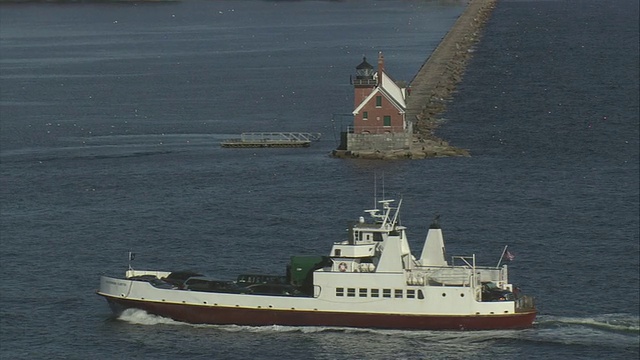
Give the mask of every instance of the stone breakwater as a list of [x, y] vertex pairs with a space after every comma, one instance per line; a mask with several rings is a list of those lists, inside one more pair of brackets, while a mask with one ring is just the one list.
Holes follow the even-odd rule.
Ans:
[[410, 94], [407, 98], [406, 119], [413, 122], [414, 134], [413, 144], [410, 149], [386, 151], [360, 151], [356, 152], [336, 150], [331, 155], [338, 157], [378, 159], [398, 159], [402, 158], [417, 159], [452, 156], [470, 156], [469, 151], [452, 146], [446, 141], [435, 136], [435, 131], [441, 122], [438, 117], [446, 108], [446, 103], [450, 101], [457, 85], [461, 80], [469, 60], [472, 55], [472, 47], [479, 41], [484, 25], [491, 15], [497, 0], [470, 0], [465, 9], [438, 46], [420, 69], [410, 84]]

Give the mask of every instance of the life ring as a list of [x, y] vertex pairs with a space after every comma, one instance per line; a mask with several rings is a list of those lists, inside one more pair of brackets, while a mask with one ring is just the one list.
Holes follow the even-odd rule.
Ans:
[[339, 265], [339, 268], [340, 272], [345, 272], [347, 269], [347, 264], [345, 262], [341, 262]]

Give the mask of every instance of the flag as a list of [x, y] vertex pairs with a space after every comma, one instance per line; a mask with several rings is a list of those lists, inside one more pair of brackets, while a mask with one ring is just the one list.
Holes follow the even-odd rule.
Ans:
[[509, 251], [507, 250], [505, 254], [505, 259], [508, 261], [513, 261], [515, 259], [515, 255], [514, 255]]
[[132, 252], [129, 252], [129, 261], [131, 261], [135, 259], [135, 256], [136, 254]]

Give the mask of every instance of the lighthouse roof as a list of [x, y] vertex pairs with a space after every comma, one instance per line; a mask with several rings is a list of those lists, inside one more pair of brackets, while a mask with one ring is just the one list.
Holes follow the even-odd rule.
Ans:
[[376, 95], [381, 94], [385, 96], [398, 110], [399, 112], [404, 113], [406, 109], [406, 105], [404, 97], [404, 92], [383, 70], [382, 76], [379, 80], [379, 84], [360, 104], [353, 112], [354, 115], [358, 114], [367, 103], [373, 99]]
[[363, 69], [373, 69], [373, 66], [366, 61], [366, 57], [363, 57], [363, 61], [356, 67], [356, 70]]

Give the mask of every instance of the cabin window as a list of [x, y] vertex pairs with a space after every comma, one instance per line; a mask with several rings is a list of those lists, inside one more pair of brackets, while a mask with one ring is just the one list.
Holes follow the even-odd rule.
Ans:
[[395, 289], [394, 296], [396, 298], [402, 298], [403, 296], [403, 290], [401, 289]]
[[407, 292], [407, 298], [410, 298], [411, 299], [415, 298], [415, 290], [413, 289], [408, 289]]
[[383, 297], [386, 298], [391, 298], [391, 289], [383, 289]]
[[378, 298], [379, 296], [379, 289], [371, 289], [371, 297], [373, 297]]
[[365, 111], [363, 113], [363, 120], [368, 120], [368, 113], [369, 112]]
[[384, 240], [381, 233], [376, 232], [374, 233], [373, 234], [373, 239], [374, 241], [378, 241], [380, 242]]
[[368, 289], [364, 288], [360, 288], [359, 291], [359, 297], [367, 297], [368, 293]]
[[366, 234], [366, 239], [368, 242], [371, 238], [371, 234], [367, 233], [369, 234]]
[[336, 296], [339, 296], [340, 297], [344, 296], [344, 288], [336, 288]]
[[383, 118], [383, 126], [387, 127], [391, 126], [391, 116], [385, 115]]
[[376, 107], [382, 107], [382, 96], [376, 96]]
[[350, 297], [355, 297], [355, 288], [348, 288], [347, 291], [347, 296]]
[[418, 292], [418, 299], [424, 299], [424, 295], [422, 291], [422, 290], [419, 289]]
[[341, 256], [341, 249], [336, 249], [335, 252], [335, 256]]

